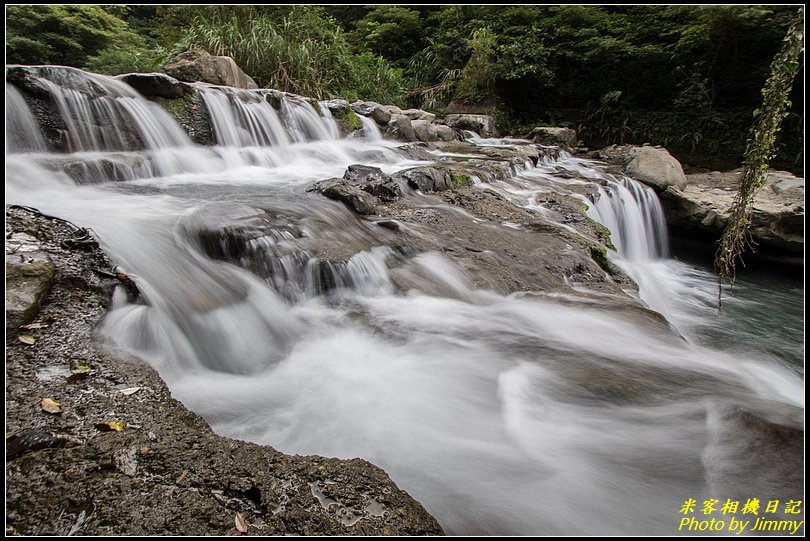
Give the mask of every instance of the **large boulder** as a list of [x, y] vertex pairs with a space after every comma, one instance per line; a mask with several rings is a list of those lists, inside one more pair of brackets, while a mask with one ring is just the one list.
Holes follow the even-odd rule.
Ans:
[[387, 126], [391, 122], [393, 115], [402, 115], [402, 110], [396, 106], [390, 105], [382, 105], [375, 108], [371, 111], [371, 117], [381, 126]]
[[576, 145], [577, 139], [576, 131], [570, 128], [562, 127], [539, 126], [534, 128], [525, 138], [536, 143], [560, 146], [566, 148], [570, 148]]
[[381, 106], [378, 102], [364, 101], [356, 101], [351, 104], [351, 106], [356, 113], [360, 115], [366, 116], [370, 116], [375, 109]]
[[128, 84], [141, 94], [147, 97], [161, 97], [171, 99], [182, 98], [192, 92], [192, 87], [164, 73], [130, 73], [117, 76], [116, 78]]
[[411, 123], [417, 139], [424, 142], [433, 142], [439, 140], [438, 132], [436, 126], [427, 120], [413, 120]]
[[465, 114], [449, 114], [444, 119], [444, 124], [452, 128], [463, 130], [468, 130], [473, 131], [482, 136], [488, 136], [494, 134], [495, 129], [494, 120], [491, 115]]
[[436, 119], [436, 115], [425, 111], [420, 109], [407, 109], [401, 113], [405, 115], [412, 120], [424, 120], [428, 122], [432, 122]]
[[245, 89], [255, 89], [259, 87], [252, 78], [243, 72], [232, 58], [225, 56], [214, 56], [203, 50], [195, 49], [180, 54], [170, 59], [163, 67], [163, 71], [169, 75], [181, 81], [190, 82], [202, 82]]
[[[710, 234], [712, 238], [719, 238], [728, 220], [739, 186], [740, 170], [726, 172], [699, 173], [687, 175], [687, 185], [680, 190], [670, 187], [662, 193], [662, 201], [670, 226], [683, 231], [702, 231]], [[750, 231], [755, 242], [760, 246], [774, 248], [787, 253], [799, 255], [803, 253], [804, 217], [804, 180], [786, 172], [769, 170], [764, 187], [758, 193], [754, 201]]]
[[686, 179], [681, 164], [665, 149], [660, 147], [644, 146], [631, 149], [629, 154], [631, 159], [626, 169], [626, 174], [652, 187], [660, 193], [672, 187], [681, 191], [686, 185]]
[[449, 141], [453, 141], [455, 138], [455, 131], [448, 126], [439, 124], [435, 126], [438, 139], [445, 142]]
[[[408, 117], [402, 114], [393, 114], [388, 124], [388, 130], [390, 135], [394, 138], [410, 142], [417, 141], [418, 139], [411, 121]], [[376, 109], [373, 114], [376, 114], [379, 109]]]
[[388, 175], [384, 173], [380, 168], [376, 167], [359, 164], [353, 164], [348, 167], [344, 174], [343, 178], [364, 191], [373, 195], [384, 201], [393, 201], [401, 196], [401, 191], [399, 185]]
[[36, 315], [39, 310], [43, 300], [50, 290], [54, 279], [54, 265], [50, 257], [43, 250], [38, 240], [25, 233], [15, 233], [6, 238], [6, 331], [10, 334], [16, 332], [20, 326], [31, 321]]

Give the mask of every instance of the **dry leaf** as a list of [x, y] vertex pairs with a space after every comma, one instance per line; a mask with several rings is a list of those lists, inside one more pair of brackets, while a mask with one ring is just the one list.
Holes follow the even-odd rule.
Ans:
[[51, 414], [58, 414], [63, 412], [59, 402], [51, 398], [45, 397], [40, 402], [40, 408], [44, 411]]
[[34, 323], [33, 323], [21, 326], [20, 328], [25, 329], [31, 330], [36, 329], [41, 329], [48, 328], [49, 324], [37, 322], [36, 322]]
[[96, 428], [101, 431], [117, 431], [119, 432], [124, 431], [128, 428], [126, 422], [120, 421], [111, 421], [103, 420], [96, 423]]
[[29, 345], [33, 345], [36, 341], [34, 337], [30, 335], [18, 335], [18, 340], [23, 343]]
[[239, 512], [236, 513], [234, 520], [236, 528], [239, 532], [246, 533], [248, 530], [248, 526], [245, 520]]
[[129, 387], [131, 388], [120, 389], [119, 392], [127, 396], [133, 394], [142, 388], [140, 387]]

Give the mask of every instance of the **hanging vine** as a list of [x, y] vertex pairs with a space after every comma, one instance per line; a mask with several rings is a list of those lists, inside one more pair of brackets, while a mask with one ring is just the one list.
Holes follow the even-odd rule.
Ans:
[[790, 105], [789, 95], [795, 76], [799, 69], [804, 49], [803, 40], [804, 10], [802, 6], [798, 11], [784, 39], [782, 48], [771, 63], [771, 74], [762, 91], [763, 97], [762, 107], [754, 112], [755, 120], [749, 131], [739, 189], [715, 256], [715, 268], [718, 275], [718, 305], [720, 305], [724, 281], [733, 286], [736, 274], [736, 264], [747, 247], [754, 248], [750, 232], [751, 218], [755, 196], [764, 185], [770, 160], [775, 156], [774, 143], [782, 121], [787, 116]]

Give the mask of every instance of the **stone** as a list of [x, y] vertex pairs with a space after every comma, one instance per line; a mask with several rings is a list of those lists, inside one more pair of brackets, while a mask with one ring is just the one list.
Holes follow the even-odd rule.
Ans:
[[181, 98], [191, 93], [192, 89], [189, 85], [178, 80], [164, 73], [130, 73], [117, 76], [116, 78], [124, 82], [146, 97], [161, 97], [171, 99]]
[[228, 86], [245, 89], [255, 89], [259, 87], [252, 78], [243, 72], [232, 58], [225, 56], [214, 56], [203, 50], [195, 49], [180, 54], [170, 59], [162, 68], [165, 73], [181, 81], [190, 82], [204, 82], [217, 85]]
[[444, 125], [435, 125], [436, 130], [438, 139], [442, 141], [453, 141], [455, 138], [455, 131], [448, 126]]
[[357, 101], [351, 104], [351, 106], [356, 113], [363, 116], [370, 116], [375, 109], [382, 106], [378, 102], [365, 101]]
[[646, 146], [633, 148], [630, 152], [631, 160], [627, 166], [626, 174], [652, 187], [660, 193], [671, 187], [677, 190], [682, 190], [686, 185], [686, 179], [681, 165], [665, 148]]
[[[769, 170], [765, 185], [757, 194], [754, 200], [750, 231], [754, 240], [758, 245], [797, 255], [803, 254], [804, 216], [804, 180], [786, 172]], [[721, 235], [729, 217], [739, 184], [740, 170], [721, 173], [699, 173], [686, 175], [687, 183], [681, 191], [671, 186], [660, 195], [669, 224], [679, 230], [688, 231], [696, 230], [708, 233], [715, 239]]]
[[418, 140], [413, 126], [410, 120], [407, 116], [400, 114], [393, 114], [388, 124], [390, 135], [395, 138], [411, 142]]
[[424, 142], [433, 142], [439, 140], [438, 133], [435, 125], [426, 120], [413, 120], [411, 123], [417, 139]]
[[488, 136], [494, 134], [494, 118], [490, 115], [464, 114], [449, 114], [444, 119], [444, 124], [452, 128], [463, 130], [468, 130], [473, 131], [482, 136]]
[[353, 164], [348, 167], [343, 178], [364, 191], [373, 195], [384, 201], [393, 201], [401, 196], [401, 190], [398, 184], [388, 175], [384, 173], [380, 168], [358, 164]]
[[436, 118], [436, 115], [425, 111], [420, 109], [407, 109], [402, 112], [402, 114], [407, 115], [409, 119], [414, 120], [424, 120], [429, 122], [433, 122]]
[[387, 126], [390, 122], [393, 116], [402, 114], [402, 110], [395, 106], [389, 105], [382, 105], [373, 109], [370, 116], [381, 126]]
[[13, 233], [6, 241], [6, 326], [7, 334], [15, 333], [20, 326], [29, 322], [36, 316], [46, 295], [50, 290], [53, 282], [55, 268], [50, 256], [44, 252], [41, 245], [37, 239], [25, 233]]
[[525, 138], [536, 143], [554, 145], [569, 148], [575, 146], [577, 139], [576, 131], [570, 128], [564, 127], [557, 127], [541, 126], [534, 128]]
[[321, 184], [319, 190], [323, 195], [331, 199], [343, 202], [349, 209], [358, 214], [365, 215], [370, 215], [376, 213], [375, 197], [356, 186], [351, 185], [346, 181], [342, 179], [332, 179]]

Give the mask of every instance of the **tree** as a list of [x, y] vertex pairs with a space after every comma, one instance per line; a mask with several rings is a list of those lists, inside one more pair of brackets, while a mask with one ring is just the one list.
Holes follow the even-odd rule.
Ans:
[[761, 108], [755, 111], [755, 120], [750, 130], [740, 182], [740, 187], [731, 210], [731, 215], [725, 228], [715, 258], [715, 265], [718, 275], [718, 302], [721, 298], [723, 281], [728, 280], [732, 285], [735, 278], [736, 262], [751, 243], [750, 228], [754, 199], [759, 190], [764, 186], [769, 162], [774, 156], [774, 145], [777, 133], [790, 105], [789, 97], [793, 82], [800, 65], [802, 54], [804, 50], [803, 37], [804, 10], [800, 7], [784, 39], [782, 49], [773, 60], [770, 77], [762, 90], [763, 100]]

